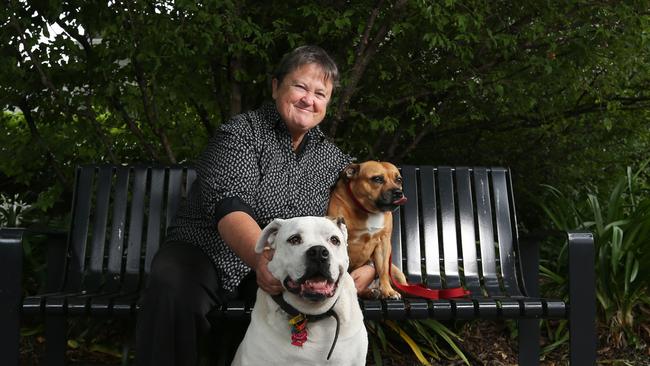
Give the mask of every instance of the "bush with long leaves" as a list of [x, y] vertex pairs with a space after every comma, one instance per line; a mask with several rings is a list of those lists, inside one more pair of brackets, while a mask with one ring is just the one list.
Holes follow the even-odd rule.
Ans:
[[[410, 320], [399, 322], [388, 320], [381, 322], [366, 320], [366, 325], [369, 332], [369, 351], [375, 366], [383, 366], [383, 354], [390, 353], [397, 357], [403, 352], [402, 348], [398, 347], [399, 343], [406, 344], [417, 360], [423, 365], [431, 365], [430, 360], [449, 360], [459, 358], [469, 365], [469, 361], [457, 344], [461, 339], [458, 335], [443, 324], [433, 319], [426, 319], [422, 320]], [[441, 345], [440, 339], [444, 341]]]
[[[596, 241], [596, 282], [599, 324], [608, 330], [604, 333], [607, 343], [619, 348], [629, 345], [640, 347], [643, 343], [643, 336], [649, 336], [650, 298], [648, 291], [650, 284], [650, 252], [647, 248], [650, 243], [650, 181], [647, 160], [635, 173], [629, 166], [607, 195], [592, 189], [585, 191], [574, 190], [568, 195], [551, 186], [545, 186], [549, 196], [539, 204], [551, 220], [556, 229], [563, 230], [587, 229], [594, 233]], [[542, 248], [542, 265], [540, 269], [546, 281], [545, 290], [566, 296], [567, 278], [566, 260], [567, 252], [567, 242], [562, 243], [550, 243]], [[560, 332], [555, 331], [555, 336], [558, 340], [567, 339], [561, 334], [567, 331], [562, 324]]]

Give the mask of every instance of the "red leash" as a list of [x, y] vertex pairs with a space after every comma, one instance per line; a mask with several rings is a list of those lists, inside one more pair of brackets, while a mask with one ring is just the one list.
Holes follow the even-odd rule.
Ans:
[[398, 283], [393, 276], [392, 271], [392, 258], [389, 259], [389, 273], [391, 281], [394, 287], [404, 294], [406, 294], [417, 297], [434, 300], [443, 299], [448, 299], [462, 297], [470, 294], [471, 292], [461, 287], [448, 288], [444, 289], [432, 289], [428, 288], [422, 284], [412, 284], [408, 283], [405, 285]]

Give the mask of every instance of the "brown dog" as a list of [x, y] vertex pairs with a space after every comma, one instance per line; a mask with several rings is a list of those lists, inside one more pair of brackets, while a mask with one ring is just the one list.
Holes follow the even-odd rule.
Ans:
[[[402, 189], [402, 179], [398, 170], [393, 164], [385, 162], [370, 161], [359, 164], [351, 164], [343, 170], [331, 195], [328, 210], [328, 216], [337, 217], [344, 217], [348, 232], [348, 251], [350, 259], [350, 271], [370, 262], [374, 263], [379, 280], [379, 294], [374, 289], [368, 289], [358, 295], [368, 298], [380, 296], [384, 298], [400, 298], [400, 294], [391, 286], [389, 270], [391, 249], [392, 217], [391, 212], [406, 201]], [[401, 284], [406, 284], [406, 280], [402, 272], [397, 267], [392, 266], [393, 277]]]

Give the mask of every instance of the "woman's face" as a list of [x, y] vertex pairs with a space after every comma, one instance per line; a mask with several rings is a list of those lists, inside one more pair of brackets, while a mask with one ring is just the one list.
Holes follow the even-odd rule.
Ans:
[[308, 130], [316, 126], [324, 119], [328, 103], [331, 97], [333, 86], [331, 80], [325, 80], [325, 74], [319, 65], [311, 63], [300, 66], [284, 77], [280, 84], [277, 79], [272, 79], [272, 95], [280, 115], [287, 126], [294, 142], [299, 142]]

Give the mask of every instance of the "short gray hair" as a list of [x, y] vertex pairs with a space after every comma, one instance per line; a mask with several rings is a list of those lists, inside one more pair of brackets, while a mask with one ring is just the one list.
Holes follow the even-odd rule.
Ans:
[[312, 45], [304, 45], [296, 48], [290, 52], [284, 55], [273, 75], [273, 78], [277, 79], [279, 84], [281, 84], [285, 76], [300, 67], [307, 64], [316, 64], [321, 67], [324, 74], [325, 80], [329, 80], [335, 88], [339, 82], [339, 74], [337, 65], [324, 49], [320, 47]]

